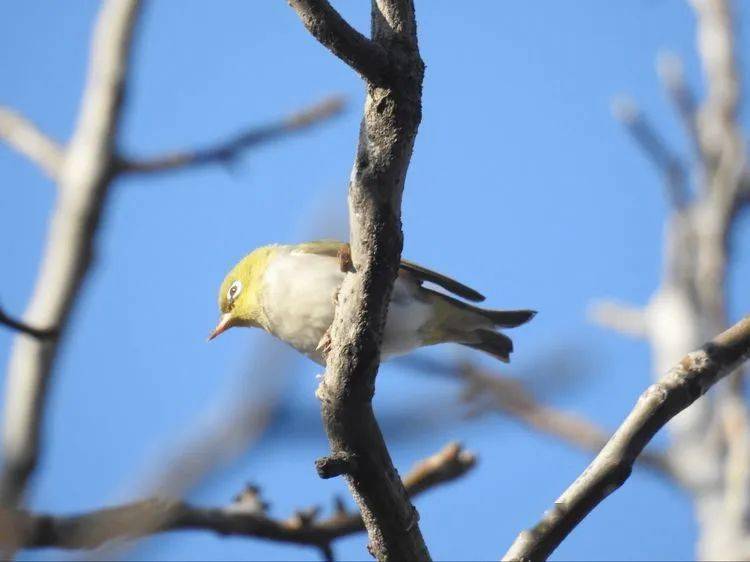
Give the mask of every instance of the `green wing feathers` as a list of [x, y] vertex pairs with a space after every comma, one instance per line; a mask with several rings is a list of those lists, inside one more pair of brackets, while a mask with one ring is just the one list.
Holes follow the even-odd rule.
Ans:
[[[470, 287], [438, 272], [429, 269], [407, 260], [401, 260], [400, 267], [401, 271], [407, 273], [419, 283], [428, 282], [432, 283], [455, 295], [470, 301], [480, 302], [486, 299], [483, 295]], [[343, 249], [350, 244], [328, 239], [324, 239], [296, 245], [296, 249], [303, 252], [334, 257], [339, 256]]]
[[[423, 298], [433, 303], [436, 317], [425, 328], [423, 335], [425, 345], [447, 342], [452, 342], [483, 351], [505, 362], [509, 362], [510, 354], [513, 350], [513, 342], [508, 336], [500, 332], [499, 328], [515, 328], [531, 320], [537, 312], [532, 310], [499, 310], [485, 309], [422, 286], [426, 282], [436, 285], [458, 297], [473, 302], [481, 302], [486, 298], [477, 291], [449, 277], [406, 260], [402, 260], [400, 264], [401, 274], [410, 277], [419, 287], [419, 291]], [[348, 244], [333, 240], [320, 240], [296, 246], [299, 251], [340, 258], [342, 254], [348, 254]]]
[[407, 272], [421, 282], [430, 282], [443, 288], [451, 293], [470, 301], [480, 302], [486, 299], [481, 293], [449, 277], [406, 260], [402, 260], [400, 264], [400, 269]]

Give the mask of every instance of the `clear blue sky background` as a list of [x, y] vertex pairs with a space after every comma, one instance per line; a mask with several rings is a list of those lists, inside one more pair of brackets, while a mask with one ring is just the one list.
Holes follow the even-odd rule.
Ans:
[[[211, 142], [251, 124], [278, 118], [334, 92], [349, 99], [347, 114], [317, 130], [249, 152], [230, 173], [219, 166], [161, 177], [124, 179], [115, 184], [101, 231], [96, 265], [79, 303], [55, 375], [45, 427], [45, 451], [31, 499], [34, 508], [64, 512], [92, 508], [120, 499], [150, 463], [184, 436], [199, 415], [233, 389], [252, 394], [257, 388], [238, 379], [238, 372], [271, 338], [257, 331], [235, 331], [208, 345], [204, 338], [216, 319], [216, 290], [226, 270], [247, 251], [266, 242], [294, 242], [311, 233], [339, 235], [363, 98], [362, 86], [354, 73], [310, 38], [285, 2], [161, 2], [148, 6], [137, 37], [131, 84], [120, 144], [127, 153], [144, 155]], [[584, 312], [593, 298], [610, 296], [638, 304], [645, 303], [658, 281], [665, 204], [660, 180], [608, 111], [612, 97], [631, 93], [677, 150], [687, 155], [687, 143], [654, 73], [656, 53], [666, 48], [684, 57], [690, 83], [701, 92], [692, 13], [682, 1], [470, 2], [422, 1], [417, 3], [421, 50], [427, 64], [423, 119], [404, 195], [405, 256], [477, 286], [498, 307], [535, 307], [541, 312], [534, 322], [514, 333], [517, 351], [505, 374], [526, 374], [552, 405], [578, 411], [610, 429], [619, 423], [649, 379], [648, 347], [589, 325]], [[456, 414], [457, 384], [393, 365], [382, 368], [376, 406], [401, 473], [454, 438], [479, 454], [481, 463], [467, 478], [418, 499], [422, 528], [436, 559], [498, 559], [519, 531], [533, 523], [588, 462], [590, 456], [494, 415], [465, 421]], [[95, 2], [0, 2], [0, 103], [15, 107], [61, 141], [70, 135], [83, 82]], [[296, 507], [329, 502], [344, 484], [317, 479], [311, 461], [328, 450], [313, 394], [318, 367], [301, 358], [285, 371], [282, 415], [262, 442], [192, 494], [195, 502], [222, 505], [248, 480], [261, 484], [276, 516], [286, 516]], [[556, 559], [682, 559], [692, 557], [696, 531], [688, 498], [656, 477], [638, 470], [627, 484], [596, 510], [555, 553]], [[0, 145], [0, 299], [9, 310], [22, 312], [32, 290], [55, 188], [29, 163]], [[129, 554], [144, 559], [318, 559], [317, 551], [244, 539], [226, 539], [196, 532], [157, 537]], [[732, 273], [732, 316], [750, 309], [750, 294], [739, 289], [750, 277], [750, 222], [745, 218], [736, 242], [736, 266]], [[369, 29], [367, 3], [338, 2], [340, 9], [359, 29]], [[341, 558], [367, 558], [362, 534], [335, 544]], [[0, 330], [0, 366], [7, 363], [12, 335]], [[566, 353], [568, 369], [534, 368]], [[426, 351], [432, 358], [452, 360], [458, 351], [448, 348]], [[60, 558], [62, 552], [33, 553], [24, 559]], [[750, 12], [743, 2], [740, 20], [747, 25]], [[747, 34], [737, 48], [748, 53]], [[269, 367], [266, 377], [283, 376]]]

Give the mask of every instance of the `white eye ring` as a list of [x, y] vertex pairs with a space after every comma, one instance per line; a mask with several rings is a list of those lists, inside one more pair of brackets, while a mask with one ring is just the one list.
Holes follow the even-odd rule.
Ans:
[[227, 295], [227, 300], [232, 303], [238, 296], [242, 289], [242, 284], [240, 280], [235, 280], [232, 284], [228, 290]]

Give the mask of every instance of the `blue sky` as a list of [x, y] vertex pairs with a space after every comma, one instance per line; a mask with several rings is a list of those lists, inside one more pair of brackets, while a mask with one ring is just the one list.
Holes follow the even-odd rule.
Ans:
[[[96, 263], [75, 313], [55, 375], [45, 427], [45, 453], [34, 486], [32, 506], [51, 511], [83, 510], [121, 499], [153, 460], [185, 436], [197, 418], [228, 393], [259, 393], [260, 382], [240, 376], [248, 363], [282, 387], [283, 413], [270, 434], [193, 493], [192, 500], [210, 505], [224, 504], [249, 480], [261, 485], [275, 515], [286, 516], [296, 507], [324, 503], [345, 490], [342, 482], [318, 480], [311, 461], [328, 450], [313, 394], [318, 366], [296, 357], [282, 372], [265, 363], [271, 338], [261, 332], [236, 330], [208, 345], [204, 338], [216, 320], [216, 290], [227, 269], [250, 249], [266, 243], [299, 241], [312, 235], [342, 235], [347, 184], [364, 94], [357, 76], [309, 37], [286, 2], [159, 2], [147, 6], [137, 37], [120, 147], [129, 155], [145, 155], [210, 143], [249, 125], [274, 120], [335, 92], [349, 99], [345, 115], [316, 130], [248, 152], [231, 171], [216, 166], [169, 175], [120, 179], [113, 187], [101, 230]], [[585, 320], [591, 300], [609, 296], [637, 304], [645, 303], [658, 282], [665, 203], [660, 179], [610, 114], [611, 99], [624, 92], [632, 96], [674, 147], [686, 156], [687, 143], [655, 76], [655, 55], [666, 48], [684, 58], [689, 82], [701, 93], [692, 11], [680, 0], [479, 2], [461, 4], [437, 0], [417, 2], [420, 44], [427, 66], [423, 118], [404, 194], [405, 256], [479, 288], [494, 307], [534, 307], [541, 312], [532, 324], [515, 331], [516, 352], [506, 374], [533, 372], [546, 402], [582, 413], [608, 428], [617, 426], [649, 379], [647, 346], [604, 331]], [[465, 479], [420, 498], [421, 526], [435, 559], [498, 559], [519, 531], [533, 523], [587, 464], [589, 456], [497, 416], [463, 420], [455, 403], [458, 385], [390, 363], [382, 368], [375, 405], [400, 472], [455, 438], [479, 455], [480, 465]], [[0, 103], [19, 109], [56, 139], [67, 139], [72, 129], [83, 82], [95, 1], [63, 2], [0, 2]], [[692, 557], [696, 530], [687, 497], [654, 476], [637, 470], [630, 481], [592, 514], [556, 552], [555, 559], [683, 559]], [[0, 298], [8, 310], [22, 312], [32, 290], [55, 188], [27, 161], [0, 145], [0, 254], [3, 258]], [[145, 559], [318, 559], [314, 550], [200, 533], [180, 533], [148, 540], [129, 556]], [[744, 218], [737, 235], [730, 293], [733, 319], [750, 309], [750, 294], [739, 289], [750, 276], [750, 220]], [[366, 3], [336, 3], [358, 29], [369, 29]], [[335, 544], [340, 558], [366, 558], [362, 534]], [[567, 375], [533, 368], [562, 354], [566, 357]], [[445, 346], [424, 352], [435, 359], [454, 360], [459, 351]], [[0, 364], [7, 364], [12, 334], [0, 330]], [[60, 552], [34, 552], [24, 559], [60, 558]], [[749, 52], [747, 34], [738, 42], [738, 52]], [[750, 20], [744, 3], [739, 17], [745, 28]]]

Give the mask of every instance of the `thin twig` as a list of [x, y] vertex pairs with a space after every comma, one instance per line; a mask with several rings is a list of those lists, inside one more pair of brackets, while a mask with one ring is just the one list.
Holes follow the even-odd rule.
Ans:
[[[480, 397], [485, 402], [489, 400], [493, 409], [516, 420], [541, 433], [553, 436], [584, 451], [598, 453], [607, 443], [611, 434], [593, 422], [577, 414], [557, 409], [541, 403], [515, 379], [485, 372], [475, 365], [467, 363], [456, 368], [468, 385], [462, 397], [468, 402]], [[640, 464], [670, 479], [675, 477], [666, 456], [662, 453], [654, 451], [645, 451], [637, 458]]]
[[10, 108], [0, 107], [0, 139], [4, 140], [8, 145], [34, 162], [46, 175], [55, 180], [59, 179], [64, 157], [64, 149], [55, 141], [46, 135], [31, 122]]
[[669, 147], [653, 126], [642, 114], [635, 104], [630, 99], [617, 99], [613, 105], [613, 112], [616, 118], [621, 121], [636, 143], [651, 161], [664, 178], [670, 202], [675, 208], [680, 209], [686, 205], [689, 199], [689, 193], [684, 165]]
[[648, 328], [647, 311], [642, 308], [635, 307], [612, 301], [603, 300], [594, 303], [589, 307], [588, 316], [592, 321], [599, 325], [613, 330], [625, 335], [636, 338], [643, 338], [647, 336]]
[[343, 97], [333, 96], [281, 120], [245, 130], [228, 139], [213, 145], [188, 151], [180, 151], [159, 156], [145, 158], [121, 157], [117, 164], [117, 171], [124, 173], [153, 173], [187, 169], [204, 165], [230, 162], [240, 156], [244, 151], [261, 143], [280, 138], [289, 134], [302, 131], [338, 115], [343, 111], [345, 104]]
[[[520, 379], [485, 370], [475, 363], [466, 361], [453, 364], [417, 356], [412, 356], [400, 360], [412, 368], [434, 375], [443, 375], [459, 381], [465, 385], [460, 398], [471, 408], [471, 415], [477, 415], [490, 411], [500, 414], [533, 430], [548, 435], [583, 451], [596, 454], [604, 447], [612, 433], [579, 414], [555, 408], [543, 403], [528, 390]], [[665, 454], [658, 451], [645, 451], [638, 458], [638, 463], [669, 479], [676, 478]], [[541, 367], [533, 367], [534, 372], [545, 370]], [[563, 369], [558, 364], [557, 375]]]
[[[317, 519], [318, 509], [300, 510], [288, 519], [275, 519], [265, 513], [266, 505], [260, 496], [257, 488], [251, 486], [236, 498], [234, 504], [223, 508], [205, 508], [178, 501], [153, 499], [71, 516], [55, 516], [0, 508], [0, 546], [31, 548], [51, 547], [73, 549], [88, 549], [97, 548], [111, 541], [131, 539], [169, 531], [190, 530], [210, 531], [223, 536], [241, 536], [311, 546], [330, 552], [331, 543], [336, 539], [366, 530], [361, 515], [355, 512], [348, 512], [339, 501], [335, 511], [329, 518]], [[404, 484], [410, 496], [414, 497], [431, 489], [459, 478], [472, 469], [476, 462], [475, 456], [452, 442], [434, 455], [418, 463], [404, 478]], [[159, 521], [159, 526], [143, 525], [147, 522]]]
[[57, 337], [58, 331], [53, 328], [39, 328], [31, 326], [23, 322], [8, 315], [0, 305], [0, 324], [5, 326], [11, 329], [41, 340]]
[[651, 386], [642, 394], [634, 408], [602, 450], [579, 477], [562, 495], [534, 528], [521, 533], [502, 560], [545, 560], [580, 522], [604, 499], [622, 485], [630, 475], [633, 464], [648, 443], [667, 422], [707, 392], [709, 388], [744, 362], [750, 355], [750, 316], [748, 316], [696, 351], [688, 354], [659, 381]]
[[697, 104], [695, 95], [685, 81], [682, 61], [676, 54], [664, 52], [657, 57], [657, 71], [668, 94], [676, 109], [691, 142], [696, 156], [701, 157], [701, 145], [697, 122]]

